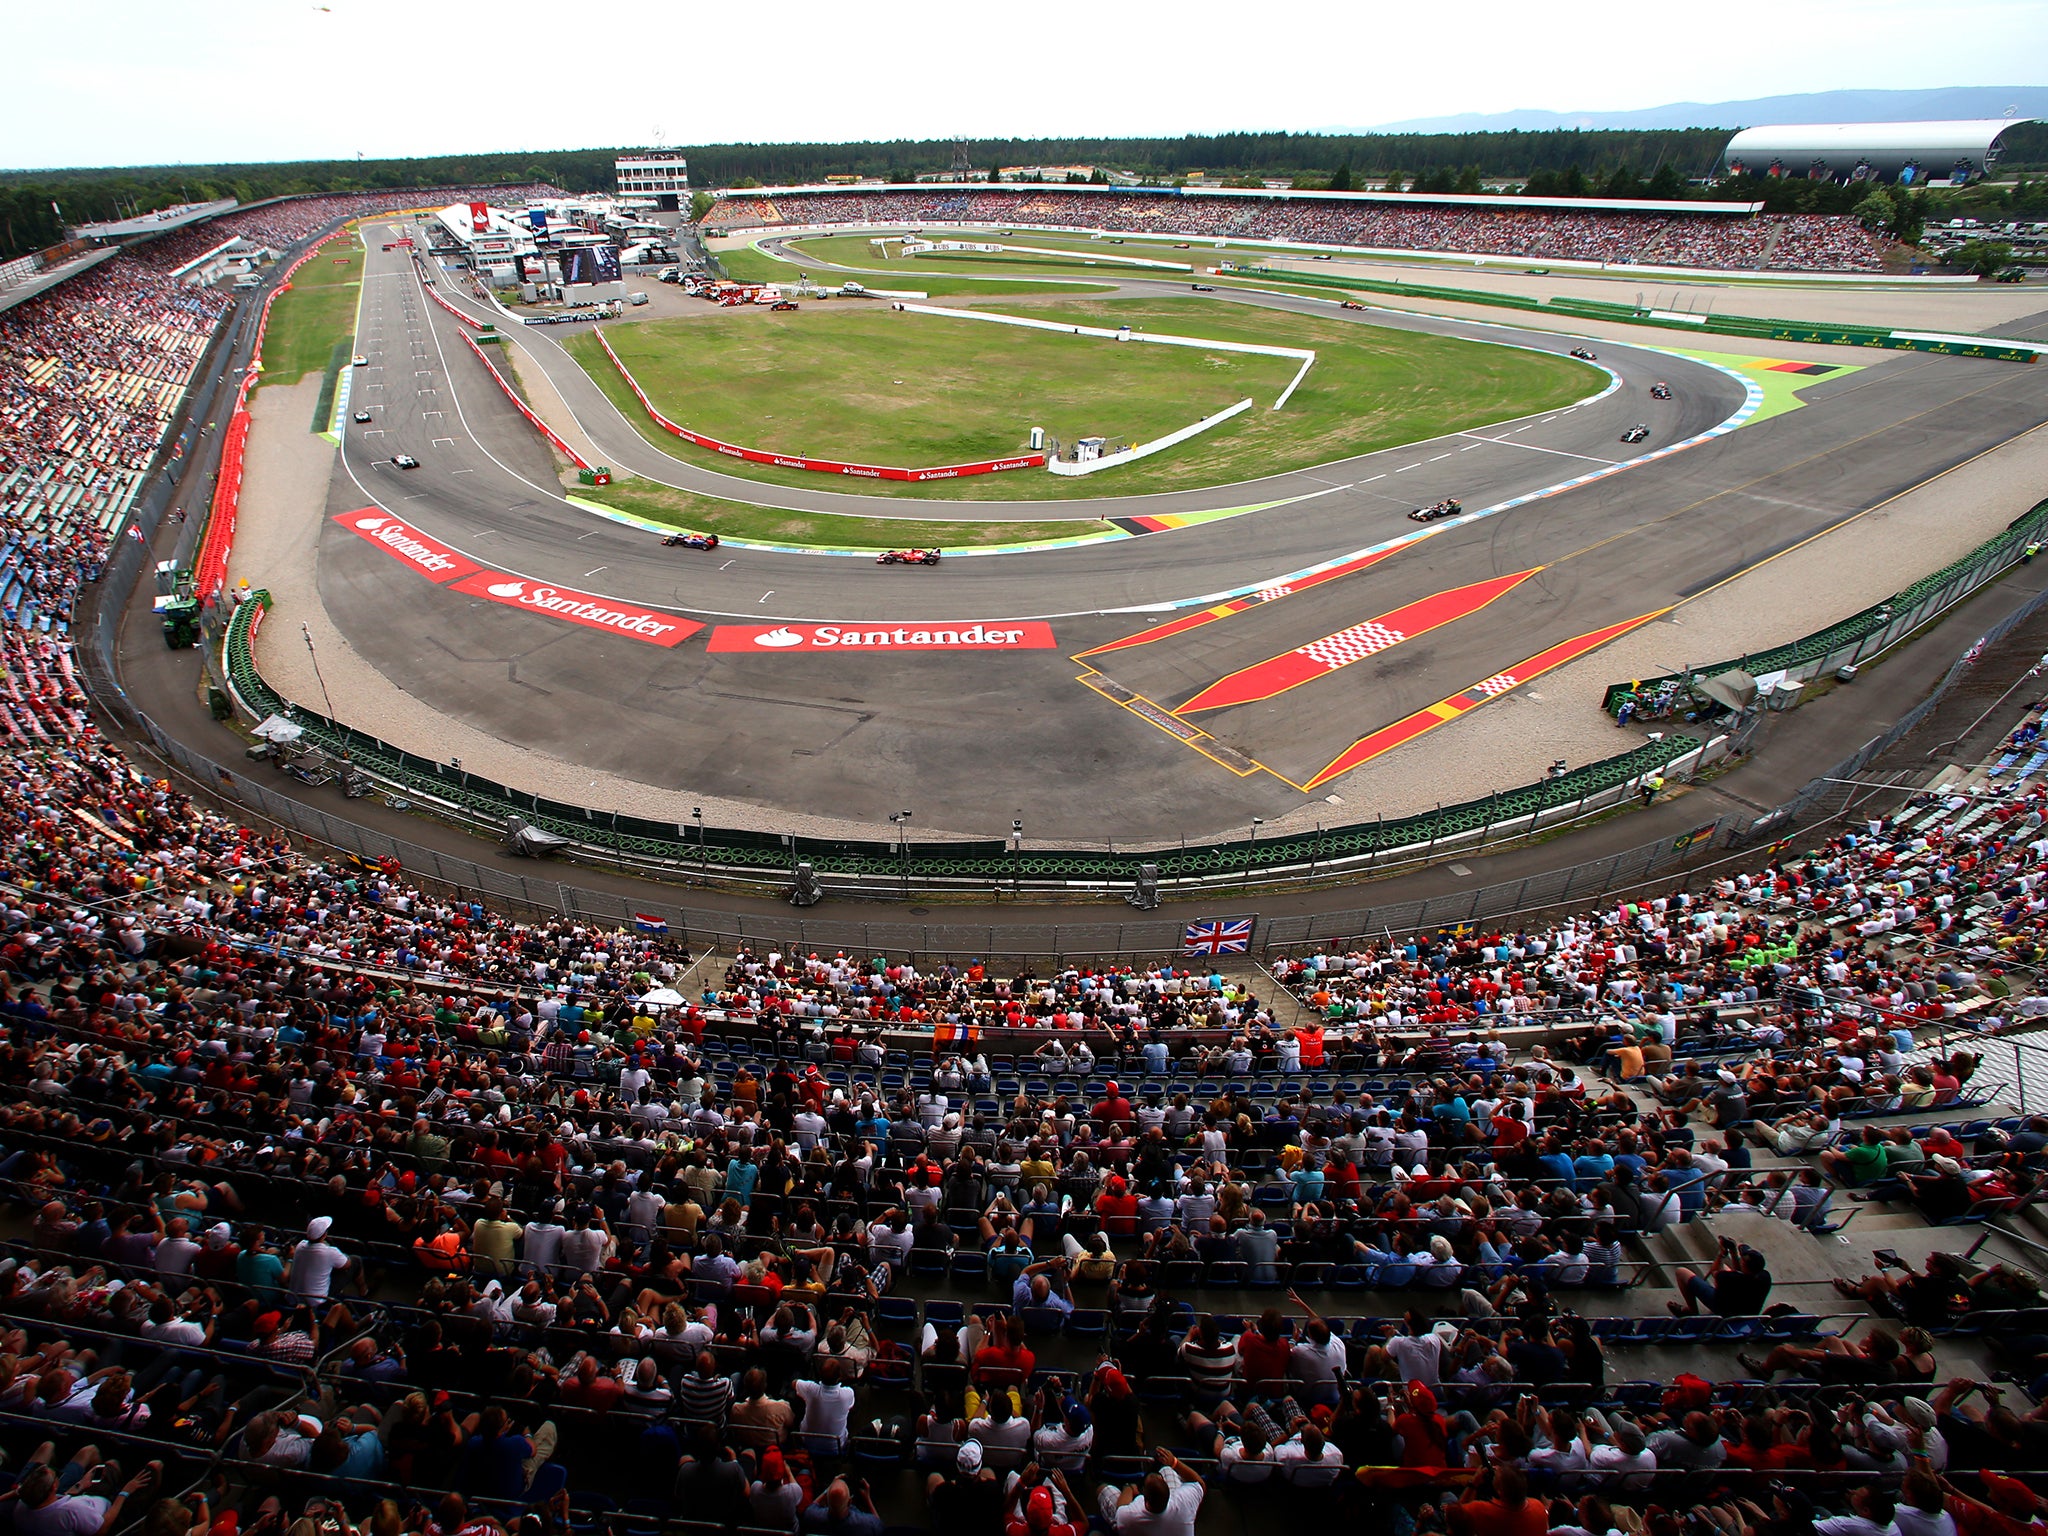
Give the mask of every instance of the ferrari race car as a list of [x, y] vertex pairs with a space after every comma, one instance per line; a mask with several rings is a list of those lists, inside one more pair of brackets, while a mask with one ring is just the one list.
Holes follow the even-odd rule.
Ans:
[[876, 563], [880, 565], [892, 565], [899, 564], [936, 566], [940, 561], [940, 549], [889, 550], [878, 555]]

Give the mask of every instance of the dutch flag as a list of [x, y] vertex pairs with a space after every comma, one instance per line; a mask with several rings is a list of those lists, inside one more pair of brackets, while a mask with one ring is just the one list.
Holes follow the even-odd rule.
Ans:
[[668, 930], [669, 924], [662, 918], [636, 912], [634, 918], [636, 929], [644, 933], [657, 934], [665, 934]]

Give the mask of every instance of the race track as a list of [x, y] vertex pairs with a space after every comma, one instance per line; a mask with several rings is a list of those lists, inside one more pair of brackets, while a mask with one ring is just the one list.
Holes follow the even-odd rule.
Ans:
[[[471, 356], [452, 317], [426, 299], [405, 252], [382, 253], [372, 225], [353, 402], [375, 418], [346, 432], [328, 497], [331, 515], [374, 507], [498, 575], [635, 605], [707, 627], [670, 646], [566, 622], [435, 581], [332, 519], [319, 546], [319, 592], [336, 623], [368, 662], [419, 698], [496, 736], [658, 785], [869, 822], [914, 807], [917, 829], [1000, 835], [1013, 815], [1075, 839], [1203, 837], [1285, 812], [1360, 739], [1394, 729], [1475, 686], [1487, 697], [1522, 682], [1522, 663], [1658, 613], [2048, 418], [2033, 369], [1909, 353], [1865, 355], [1804, 391], [1805, 407], [1547, 496], [1543, 490], [1704, 433], [1743, 408], [1747, 386], [1731, 373], [1648, 348], [1597, 342], [1620, 387], [1581, 408], [1237, 486], [1148, 497], [1025, 504], [1031, 519], [1154, 516], [1301, 498], [1246, 516], [1072, 549], [950, 557], [937, 569], [881, 569], [865, 558], [727, 548], [709, 555], [678, 550], [564, 501], [550, 454]], [[1013, 504], [880, 498], [752, 481], [674, 459], [647, 443], [541, 327], [518, 337], [613, 466], [694, 491], [803, 510], [952, 518], [1018, 516]], [[707, 652], [716, 625], [761, 631], [837, 621], [895, 630], [1047, 621], [1053, 646], [1027, 650], [821, 650], [809, 636], [782, 652]], [[1376, 311], [1343, 318], [1565, 350], [1569, 337]], [[1467, 519], [1423, 531], [1403, 514], [1447, 494], [1463, 499]], [[1338, 315], [1328, 301], [1219, 291], [1217, 300]], [[1277, 593], [1285, 578], [1371, 550], [1351, 573]], [[1257, 594], [1237, 611], [1200, 621], [1227, 594]], [[1637, 419], [1655, 428], [1639, 449], [1617, 439]], [[1184, 285], [1125, 281], [1129, 293], [1185, 292]], [[1671, 403], [1646, 398], [1659, 377], [1675, 387]], [[410, 472], [382, 463], [398, 452], [422, 461]], [[1173, 634], [1098, 651], [1171, 624]], [[480, 317], [449, 277], [441, 291]]]

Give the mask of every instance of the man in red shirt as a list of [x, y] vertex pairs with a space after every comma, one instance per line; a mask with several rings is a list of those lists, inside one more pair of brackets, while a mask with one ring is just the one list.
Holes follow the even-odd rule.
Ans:
[[[1041, 1482], [1035, 1485], [1020, 1481], [1012, 1494], [1012, 1505], [1005, 1527], [1005, 1536], [1083, 1536], [1087, 1529], [1080, 1502], [1068, 1486], [1063, 1472], [1054, 1468], [1048, 1475], [1052, 1488]], [[1065, 1519], [1060, 1518], [1053, 1488], [1057, 1488], [1065, 1504]]]
[[1255, 1388], [1258, 1383], [1283, 1380], [1287, 1377], [1293, 1343], [1292, 1333], [1279, 1309], [1268, 1308], [1255, 1325], [1238, 1338], [1239, 1380]]
[[1125, 1180], [1120, 1175], [1110, 1175], [1095, 1203], [1095, 1211], [1102, 1224], [1102, 1230], [1112, 1237], [1135, 1235], [1137, 1228], [1138, 1199], [1128, 1188]]
[[1090, 1113], [1092, 1119], [1098, 1122], [1120, 1123], [1134, 1120], [1134, 1112], [1130, 1101], [1120, 1093], [1118, 1082], [1111, 1081], [1106, 1084], [1104, 1097], [1093, 1106]]
[[608, 1411], [624, 1399], [626, 1390], [623, 1384], [608, 1373], [600, 1373], [598, 1359], [587, 1354], [579, 1360], [574, 1378], [564, 1382], [559, 1387], [558, 1400], [567, 1405], [587, 1408], [599, 1412]]

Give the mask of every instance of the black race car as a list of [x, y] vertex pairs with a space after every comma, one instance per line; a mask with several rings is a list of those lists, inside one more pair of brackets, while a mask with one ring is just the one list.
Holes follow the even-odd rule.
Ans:
[[1596, 354], [1589, 349], [1582, 347], [1576, 347], [1571, 349], [1568, 355], [1573, 358], [1590, 361], [1597, 360]]
[[1650, 430], [1647, 424], [1637, 423], [1625, 431], [1621, 436], [1620, 441], [1629, 444], [1638, 443], [1647, 439], [1650, 434]]
[[1651, 386], [1650, 392], [1651, 398], [1662, 401], [1672, 399], [1672, 391], [1667, 382], [1659, 381]]
[[889, 550], [878, 555], [876, 563], [880, 565], [902, 564], [936, 566], [940, 561], [940, 549]]
[[1340, 301], [1340, 308], [1350, 310], [1363, 310], [1367, 307], [1361, 302], [1349, 299]]
[[1421, 523], [1429, 523], [1443, 519], [1457, 516], [1462, 513], [1462, 503], [1454, 498], [1448, 498], [1430, 506], [1412, 510], [1407, 516], [1411, 520]]
[[393, 466], [403, 470], [416, 469], [420, 462], [412, 455], [400, 454], [391, 457], [389, 461]]
[[663, 541], [664, 547], [682, 547], [697, 550], [714, 550], [719, 547], [720, 539], [715, 533], [683, 532], [666, 536]]
[[357, 423], [369, 423], [372, 419], [372, 413], [365, 409], [359, 409], [353, 412], [352, 419]]

